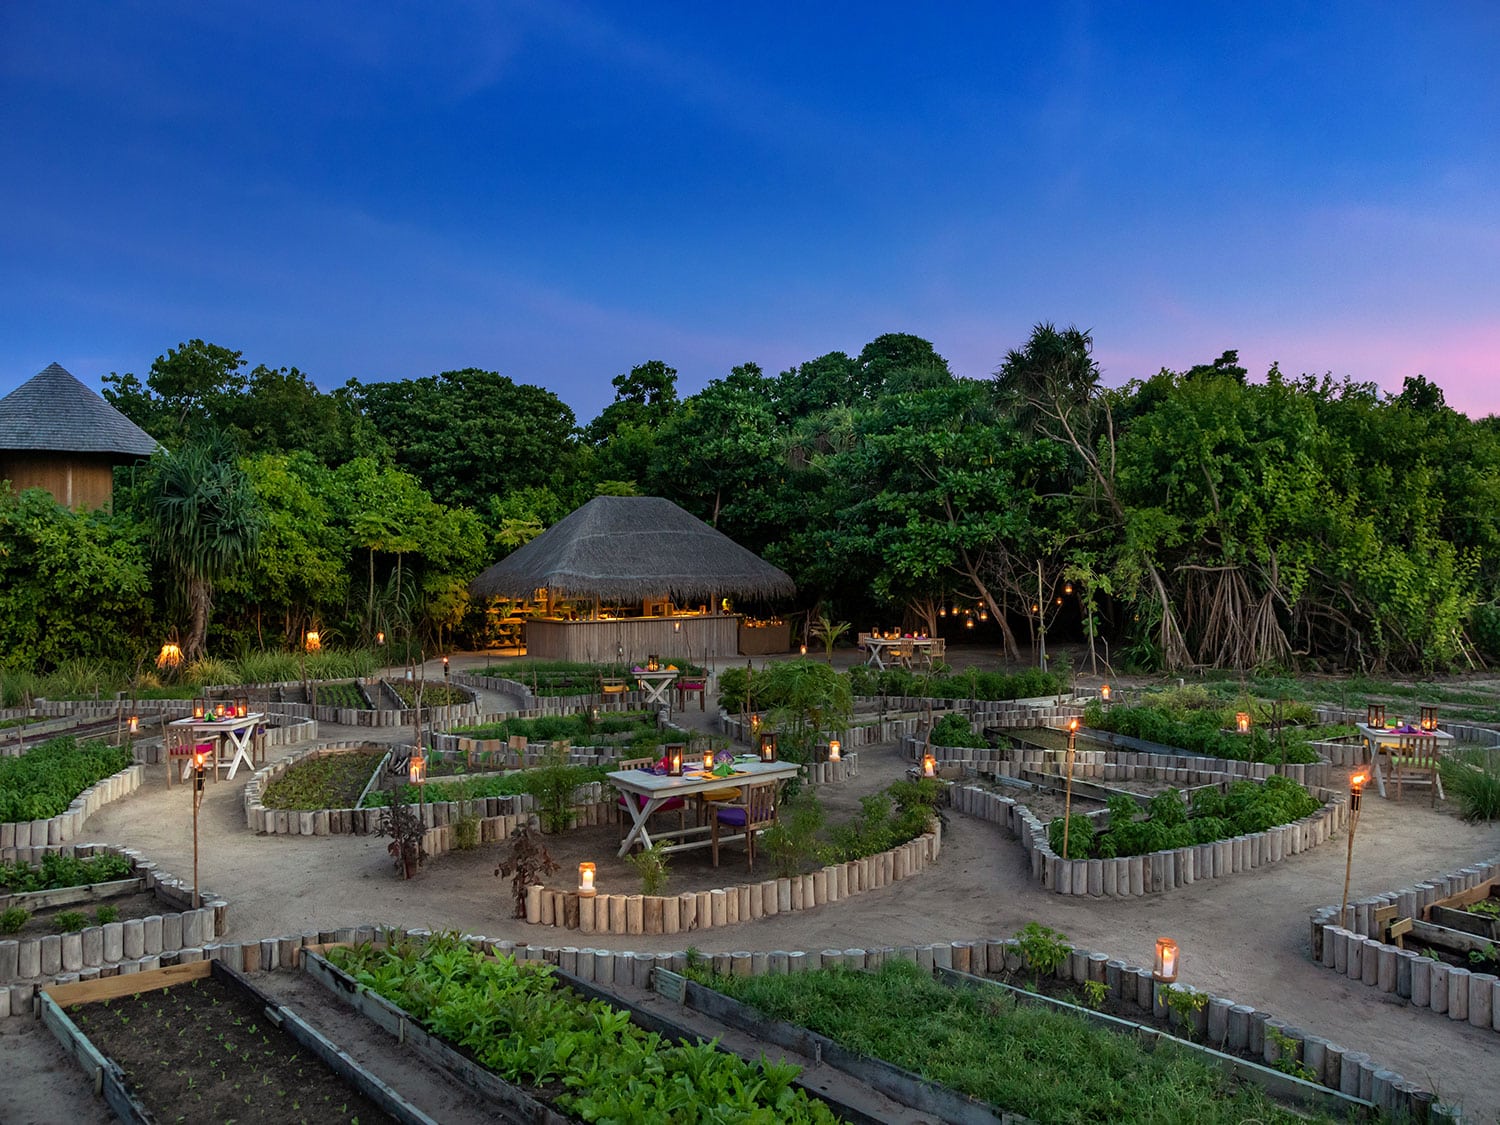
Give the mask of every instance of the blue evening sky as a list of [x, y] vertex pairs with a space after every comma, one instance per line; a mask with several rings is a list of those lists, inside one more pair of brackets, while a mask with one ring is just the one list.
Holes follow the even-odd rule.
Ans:
[[1394, 388], [1420, 371], [1471, 415], [1500, 412], [1500, 11], [1497, 3], [1101, 4], [309, 3], [3, 2], [0, 7], [0, 395], [56, 359], [92, 386], [109, 370], [145, 374], [155, 356], [193, 336], [244, 351], [248, 362], [298, 366], [324, 388], [478, 366], [554, 390], [587, 422], [612, 396], [609, 379], [650, 358], [678, 367], [683, 394], [749, 360], [772, 372], [894, 331], [927, 337], [961, 375], [984, 376], [1043, 319], [1090, 329], [1108, 382], [1186, 367], [1236, 347], [1250, 371], [1329, 372]]

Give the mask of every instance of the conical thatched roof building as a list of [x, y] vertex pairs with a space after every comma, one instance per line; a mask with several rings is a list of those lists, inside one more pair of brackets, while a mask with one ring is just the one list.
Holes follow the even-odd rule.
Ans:
[[[586, 503], [537, 537], [479, 575], [469, 586], [474, 596], [531, 599], [544, 590], [548, 609], [558, 600], [591, 600], [609, 607], [639, 603], [641, 616], [620, 615], [581, 620], [547, 617], [526, 623], [527, 650], [531, 655], [585, 660], [642, 659], [649, 653], [727, 657], [738, 653], [738, 617], [718, 611], [719, 600], [726, 597], [768, 600], [794, 595], [795, 585], [787, 574], [664, 498], [600, 496]], [[667, 604], [704, 607], [699, 613], [669, 613]]]
[[37, 487], [45, 488], [62, 504], [69, 507], [103, 508], [112, 502], [112, 466], [151, 456], [159, 443], [61, 366], [54, 363], [0, 401], [0, 479], [9, 480], [16, 491]]

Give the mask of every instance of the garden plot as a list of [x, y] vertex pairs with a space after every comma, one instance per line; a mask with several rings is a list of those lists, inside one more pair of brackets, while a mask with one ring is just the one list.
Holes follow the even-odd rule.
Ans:
[[370, 1073], [361, 1068], [289, 1010], [279, 1006], [219, 962], [196, 962], [129, 976], [53, 987], [40, 994], [44, 1021], [67, 1049], [91, 1073], [114, 1111], [127, 1121], [182, 1119], [232, 1121], [252, 1125], [300, 1121], [363, 1123], [431, 1121]]

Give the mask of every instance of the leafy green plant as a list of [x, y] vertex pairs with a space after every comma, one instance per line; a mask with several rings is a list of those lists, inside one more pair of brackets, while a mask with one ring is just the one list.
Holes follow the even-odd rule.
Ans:
[[625, 857], [640, 877], [642, 894], [649, 896], [658, 894], [669, 880], [668, 862], [665, 850], [665, 843], [659, 842], [649, 847]]
[[883, 696], [971, 699], [990, 701], [1049, 696], [1062, 693], [1067, 687], [1066, 676], [1038, 669], [1026, 669], [1014, 674], [973, 669], [957, 674], [919, 673], [899, 668], [878, 670], [859, 664], [848, 672], [853, 694], [864, 697]]
[[311, 811], [332, 808], [348, 808], [354, 806], [382, 759], [380, 754], [361, 751], [350, 751], [322, 754], [296, 762], [264, 789], [262, 803], [268, 808]]
[[567, 743], [554, 743], [546, 753], [541, 764], [523, 772], [521, 784], [524, 791], [535, 798], [543, 830], [549, 832], [561, 832], [570, 827], [576, 818], [575, 796], [577, 788], [591, 778], [586, 768], [569, 764]]
[[1492, 750], [1465, 750], [1445, 757], [1440, 766], [1442, 779], [1446, 790], [1458, 804], [1464, 819], [1471, 821], [1492, 821], [1500, 817], [1500, 755]]
[[98, 907], [94, 912], [94, 922], [98, 925], [106, 925], [115, 922], [119, 917], [120, 910], [117, 906], [105, 904]]
[[1266, 728], [1257, 724], [1246, 735], [1224, 730], [1224, 714], [1219, 709], [1188, 711], [1181, 719], [1159, 707], [1150, 705], [1106, 707], [1096, 699], [1085, 707], [1085, 725], [1213, 757], [1231, 760], [1267, 761], [1272, 760], [1300, 763], [1315, 763], [1319, 756], [1303, 736], [1286, 735], [1283, 745], [1274, 745]]
[[931, 741], [934, 746], [953, 747], [987, 748], [990, 743], [980, 734], [973, 731], [970, 721], [966, 716], [956, 712], [949, 712], [934, 723], [931, 735]]
[[49, 740], [19, 756], [0, 758], [0, 821], [6, 822], [45, 819], [63, 813], [72, 800], [91, 785], [124, 769], [134, 761], [130, 750], [122, 747], [110, 747], [101, 741], [79, 742], [71, 736]]
[[526, 918], [527, 887], [542, 883], [547, 875], [559, 870], [558, 864], [552, 859], [540, 837], [528, 825], [522, 824], [511, 833], [511, 856], [495, 868], [495, 877], [511, 877], [514, 917]]
[[1081, 986], [1085, 1002], [1088, 1007], [1097, 1010], [1101, 1008], [1108, 994], [1108, 986], [1106, 982], [1095, 980], [1083, 981]]
[[770, 859], [778, 877], [787, 878], [800, 873], [805, 864], [819, 855], [821, 851], [818, 835], [824, 823], [824, 810], [814, 791], [807, 789], [782, 806], [779, 812], [777, 822], [761, 832], [758, 846]]
[[403, 787], [399, 780], [390, 788], [390, 804], [383, 809], [377, 825], [376, 836], [389, 837], [388, 853], [392, 856], [396, 871], [409, 879], [418, 867], [424, 864], [427, 857], [425, 849], [425, 827], [420, 818], [403, 796]]
[[1064, 856], [1064, 818], [1056, 817], [1048, 824], [1048, 836], [1049, 846], [1058, 856], [1068, 859], [1085, 859], [1093, 855], [1095, 840], [1095, 821], [1087, 815], [1074, 814], [1066, 818], [1067, 836], [1067, 854]]
[[1500, 964], [1500, 950], [1492, 943], [1486, 943], [1483, 949], [1472, 949], [1468, 951], [1468, 960], [1475, 965], [1483, 965], [1489, 963]]
[[19, 932], [31, 918], [31, 912], [23, 907], [13, 906], [0, 911], [0, 933], [11, 934]]
[[1071, 951], [1066, 935], [1032, 920], [1014, 934], [1013, 938], [1024, 963], [1033, 974], [1032, 987], [1037, 987], [1042, 976], [1051, 976], [1066, 961]]
[[1500, 900], [1490, 898], [1473, 903], [1464, 908], [1469, 912], [1492, 918], [1500, 918]]
[[1268, 1025], [1265, 1030], [1267, 1036], [1277, 1049], [1277, 1057], [1272, 1065], [1278, 1070], [1303, 1080], [1313, 1082], [1318, 1081], [1318, 1075], [1312, 1068], [1299, 1059], [1300, 1041]]
[[834, 621], [826, 611], [821, 613], [811, 627], [811, 635], [823, 643], [826, 657], [831, 661], [834, 648], [837, 642], [850, 628], [850, 623], [846, 621]]
[[0, 887], [12, 894], [79, 886], [122, 879], [130, 876], [133, 870], [132, 863], [127, 857], [111, 853], [102, 853], [87, 857], [70, 856], [59, 853], [46, 853], [36, 868], [22, 863], [0, 861]]
[[1163, 1002], [1183, 1029], [1191, 1036], [1196, 1027], [1196, 1016], [1207, 1004], [1207, 994], [1189, 989], [1168, 985], [1162, 991]]
[[51, 922], [54, 929], [64, 933], [82, 929], [90, 923], [87, 915], [80, 911], [61, 911], [52, 917]]

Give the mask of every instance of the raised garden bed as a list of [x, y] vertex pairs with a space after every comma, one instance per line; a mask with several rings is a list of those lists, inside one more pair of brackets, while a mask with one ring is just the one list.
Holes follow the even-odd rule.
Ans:
[[388, 747], [367, 742], [351, 749], [330, 752], [304, 758], [289, 767], [266, 786], [260, 799], [266, 808], [289, 810], [311, 810], [358, 807], [376, 771], [385, 759]]
[[314, 690], [317, 703], [320, 707], [342, 708], [358, 710], [374, 708], [359, 684], [353, 681], [346, 682], [322, 683], [317, 684]]
[[[929, 1112], [954, 1121], [998, 1120], [998, 1113], [1018, 1113], [1036, 1121], [1192, 1120], [1196, 1123], [1305, 1120], [1305, 1105], [1340, 1101], [1336, 1096], [1304, 1083], [1303, 1098], [1295, 1110], [1279, 1104], [1262, 1088], [1225, 1072], [1187, 1044], [1155, 1037], [1144, 1042], [1120, 1029], [1092, 1026], [1078, 1015], [1020, 1003], [1014, 995], [945, 987], [915, 965], [895, 960], [870, 973], [835, 968], [785, 977], [711, 977], [696, 969], [685, 1002], [713, 1013], [730, 1026], [759, 1028], [758, 1034], [801, 1036], [802, 1046], [892, 1096], [917, 1095]], [[784, 1021], [779, 1029], [768, 1028], [769, 1021]]]
[[201, 961], [138, 974], [53, 987], [40, 993], [43, 1021], [91, 1075], [112, 1109], [125, 1121], [190, 1120], [272, 1125], [293, 1121], [367, 1123], [378, 1122], [431, 1123], [429, 1119], [286, 1008], [276, 1004], [238, 974], [216, 961]]
[[74, 738], [64, 737], [47, 741], [18, 756], [0, 759], [0, 821], [19, 822], [51, 818], [62, 814], [79, 795], [91, 786], [129, 767], [134, 762], [130, 750], [124, 747], [111, 747], [100, 741], [80, 743]]
[[755, 1066], [706, 1042], [682, 1043], [665, 1028], [644, 1026], [644, 1017], [576, 979], [536, 964], [483, 953], [451, 935], [437, 935], [424, 942], [404, 941], [394, 946], [341, 947], [303, 952], [303, 968], [413, 1049], [527, 1119], [537, 1122], [695, 1119], [700, 1104], [713, 1104], [717, 1121], [835, 1122], [839, 1118], [821, 1101], [794, 1083], [796, 1069], [763, 1061]]
[[[424, 710], [436, 707], [459, 706], [473, 703], [473, 695], [463, 688], [435, 681], [428, 681], [420, 685], [421, 703]], [[387, 680], [383, 682], [399, 701], [402, 707], [413, 708], [417, 706], [419, 685], [413, 681]]]

